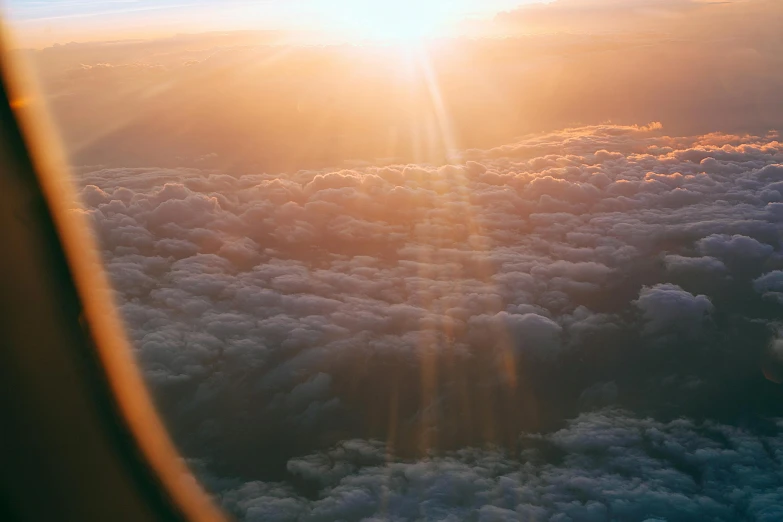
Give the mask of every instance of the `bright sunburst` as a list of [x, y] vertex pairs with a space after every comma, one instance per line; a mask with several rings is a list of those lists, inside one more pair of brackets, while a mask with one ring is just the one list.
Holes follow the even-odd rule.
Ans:
[[455, 13], [446, 2], [436, 1], [392, 0], [345, 0], [335, 3], [333, 27], [328, 28], [339, 33], [343, 37], [355, 40], [368, 40], [407, 43], [443, 34], [455, 18]]

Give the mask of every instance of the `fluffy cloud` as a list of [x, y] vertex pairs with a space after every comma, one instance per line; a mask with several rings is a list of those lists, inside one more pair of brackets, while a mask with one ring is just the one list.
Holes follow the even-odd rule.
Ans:
[[684, 329], [689, 332], [698, 332], [714, 308], [708, 297], [703, 295], [695, 296], [676, 285], [670, 284], [659, 284], [651, 288], [643, 287], [638, 300], [633, 302], [643, 313], [645, 323], [644, 332], [653, 334], [675, 329]]
[[[654, 124], [643, 126], [600, 125], [531, 136], [504, 147], [467, 151], [465, 163], [441, 167], [409, 165], [295, 172], [287, 175], [228, 175], [217, 171], [161, 168], [87, 170], [80, 175], [85, 213], [95, 227], [137, 355], [174, 437], [188, 456], [203, 460], [211, 475], [238, 477], [242, 485], [221, 486], [224, 502], [248, 520], [460, 519], [501, 520], [516, 517], [547, 520], [664, 519], [668, 520], [731, 519], [731, 513], [746, 513], [749, 520], [774, 520], [772, 479], [752, 479], [741, 470], [770, 470], [780, 463], [774, 448], [746, 463], [744, 451], [700, 425], [636, 420], [622, 415], [592, 413], [557, 431], [578, 413], [612, 404], [658, 420], [686, 416], [759, 419], [779, 413], [781, 359], [770, 356], [783, 302], [772, 298], [780, 293], [782, 212], [779, 188], [783, 148], [773, 135], [670, 137]], [[544, 447], [523, 454], [526, 462], [539, 454], [566, 460], [525, 466], [504, 452], [450, 453], [466, 447], [515, 447], [520, 432], [540, 432]], [[338, 456], [316, 452], [346, 440], [384, 440], [337, 447]], [[774, 438], [748, 446], [773, 448]], [[729, 493], [728, 483], [749, 484]]]
[[493, 339], [497, 339], [501, 342], [507, 342], [509, 348], [517, 355], [531, 354], [537, 357], [554, 357], [560, 349], [561, 343], [562, 327], [550, 319], [534, 313], [519, 314], [502, 311], [492, 316], [481, 315], [471, 318], [468, 324], [477, 344]]
[[726, 264], [733, 265], [737, 269], [745, 269], [758, 270], [757, 266], [761, 265], [774, 254], [774, 249], [771, 245], [762, 243], [752, 238], [742, 235], [735, 235], [730, 237], [726, 235], [712, 235], [699, 241], [696, 246], [701, 253], [723, 260]]
[[777, 300], [783, 304], [783, 271], [779, 270], [776, 270], [765, 274], [754, 280], [753, 284], [756, 291], [764, 295], [764, 297]]
[[721, 261], [713, 257], [688, 257], [677, 255], [666, 255], [665, 260], [667, 269], [673, 273], [681, 273], [684, 275], [697, 275], [701, 273], [723, 273], [727, 271], [725, 264]]

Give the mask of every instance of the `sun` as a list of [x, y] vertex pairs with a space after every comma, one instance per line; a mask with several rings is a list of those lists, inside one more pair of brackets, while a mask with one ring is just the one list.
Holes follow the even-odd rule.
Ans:
[[420, 0], [344, 0], [335, 4], [333, 14], [335, 19], [332, 30], [339, 32], [342, 37], [350, 40], [409, 43], [444, 34], [453, 20], [454, 14], [447, 2]]

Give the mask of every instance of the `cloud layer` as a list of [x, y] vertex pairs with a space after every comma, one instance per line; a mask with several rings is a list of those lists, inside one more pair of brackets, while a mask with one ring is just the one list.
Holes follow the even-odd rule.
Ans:
[[[406, 520], [415, 490], [389, 488], [391, 502], [378, 504], [380, 487], [353, 484], [399, 473], [430, 473], [419, 487], [432, 491], [432, 509], [422, 519], [443, 520], [473, 510], [478, 520], [503, 520], [529, 508], [531, 520], [546, 520], [556, 510], [577, 520], [610, 518], [624, 512], [623, 520], [696, 520], [699, 513], [730, 521], [729, 512], [756, 513], [747, 520], [773, 520], [766, 502], [726, 490], [739, 477], [723, 475], [722, 462], [704, 463], [696, 445], [667, 462], [649, 437], [687, 423], [693, 437], [716, 437], [716, 452], [741, 451], [721, 437], [703, 434], [704, 427], [741, 425], [756, 447], [768, 448], [759, 469], [779, 469], [778, 425], [763, 420], [780, 416], [783, 358], [777, 342], [782, 306], [783, 147], [775, 135], [671, 137], [655, 124], [644, 126], [593, 126], [531, 136], [496, 149], [467, 151], [464, 164], [444, 166], [406, 165], [334, 171], [301, 171], [288, 175], [230, 175], [195, 169], [107, 169], [80, 173], [84, 211], [94, 225], [139, 359], [169, 428], [186, 455], [206, 463], [206, 475], [235, 478], [247, 486], [224, 482], [225, 500], [251, 520], [264, 518], [263, 498], [280, 513], [313, 508], [313, 520], [360, 520], [383, 508]], [[476, 458], [518, 461], [519, 433], [540, 433], [556, 456], [569, 452], [581, 428], [608, 418], [608, 433], [650, 433], [631, 442], [602, 441], [600, 450], [638, 461], [633, 484], [585, 452], [527, 470], [476, 471], [460, 451], [468, 446], [505, 448]], [[313, 475], [301, 457], [350, 439], [381, 440], [395, 465], [368, 454], [369, 464]], [[476, 496], [467, 506], [442, 507], [463, 497], [441, 497], [436, 484], [455, 469], [454, 481], [465, 473]], [[556, 493], [569, 472], [593, 476], [579, 493]], [[504, 502], [496, 495], [512, 481], [527, 492]], [[593, 412], [609, 406], [625, 408], [637, 416]], [[672, 510], [640, 512], [655, 498]], [[742, 454], [727, 469], [740, 474]], [[760, 478], [771, 495], [780, 486]], [[417, 463], [417, 456], [452, 454]]]
[[285, 484], [252, 482], [239, 485], [223, 484], [222, 506], [248, 522], [275, 521], [459, 521], [500, 522], [525, 520], [561, 522], [622, 520], [632, 522], [715, 520], [727, 522], [738, 520], [773, 522], [783, 518], [783, 478], [781, 474], [783, 443], [780, 424], [771, 427], [778, 435], [759, 435], [734, 427], [710, 422], [700, 423], [684, 420], [665, 422], [637, 418], [619, 410], [607, 410], [581, 415], [551, 435], [521, 437], [516, 453], [493, 449], [466, 449], [413, 462], [395, 459], [387, 454], [382, 443], [357, 440], [348, 441], [328, 451], [289, 461], [288, 468], [292, 475], [319, 488], [315, 498], [307, 499]]

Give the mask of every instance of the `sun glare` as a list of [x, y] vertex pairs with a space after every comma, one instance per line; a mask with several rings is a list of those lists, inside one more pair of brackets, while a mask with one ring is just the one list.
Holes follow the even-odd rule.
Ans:
[[361, 0], [346, 0], [334, 8], [335, 22], [328, 30], [338, 32], [339, 36], [350, 40], [408, 43], [443, 34], [453, 20], [454, 13], [445, 2], [434, 1], [426, 2], [407, 0], [390, 1], [386, 0], [369, 2]]

